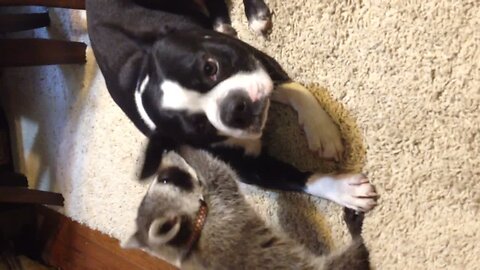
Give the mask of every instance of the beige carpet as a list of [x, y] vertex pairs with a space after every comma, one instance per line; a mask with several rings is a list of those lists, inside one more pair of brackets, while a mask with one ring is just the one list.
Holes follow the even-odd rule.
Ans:
[[[266, 51], [277, 59], [295, 79], [309, 86], [340, 125], [348, 147], [348, 158], [338, 168], [367, 172], [381, 195], [380, 206], [367, 215], [364, 234], [376, 269], [480, 269], [480, 107], [480, 2], [476, 0], [453, 1], [443, 0], [374, 1], [316, 0], [289, 1], [269, 0], [269, 5], [275, 12], [273, 33], [267, 41], [255, 36], [245, 27], [241, 1], [235, 0], [234, 5], [234, 24], [241, 38]], [[136, 209], [145, 187], [135, 182], [140, 153], [145, 141], [110, 99], [90, 50], [87, 65], [80, 67], [67, 66], [17, 69], [8, 71], [3, 81], [2, 100], [13, 114], [14, 127], [19, 138], [19, 168], [26, 172], [32, 184], [41, 188], [61, 191], [66, 196], [66, 204], [62, 211], [76, 220], [119, 238], [125, 237], [131, 231]], [[318, 240], [336, 248], [346, 243], [345, 226], [341, 223], [340, 208], [327, 202], [300, 196], [271, 193], [249, 188], [249, 199], [268, 221], [319, 252], [324, 249]], [[273, 110], [268, 132], [272, 153], [301, 167], [328, 170], [334, 167], [306, 154], [305, 144], [295, 123], [295, 114], [277, 105]], [[36, 31], [36, 35], [88, 40], [80, 12], [68, 12], [57, 10], [52, 12], [54, 26], [49, 29]]]

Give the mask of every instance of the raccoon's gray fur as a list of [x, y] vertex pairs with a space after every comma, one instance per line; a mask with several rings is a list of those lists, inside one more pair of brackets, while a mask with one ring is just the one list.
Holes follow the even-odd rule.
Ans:
[[[352, 244], [343, 251], [317, 257], [293, 240], [276, 233], [268, 227], [247, 203], [239, 189], [236, 181], [237, 176], [226, 164], [214, 158], [206, 152], [185, 147], [181, 150], [179, 155], [173, 152], [164, 155], [158, 175], [151, 185], [139, 208], [136, 221], [137, 231], [122, 246], [132, 248], [140, 248], [183, 269], [369, 269], [369, 255], [361, 236], [361, 229], [364, 215], [357, 215], [349, 210], [345, 210], [345, 220], [352, 236]], [[193, 224], [200, 207], [200, 198], [206, 202], [209, 211], [198, 241], [189, 252], [186, 244], [193, 231]]]

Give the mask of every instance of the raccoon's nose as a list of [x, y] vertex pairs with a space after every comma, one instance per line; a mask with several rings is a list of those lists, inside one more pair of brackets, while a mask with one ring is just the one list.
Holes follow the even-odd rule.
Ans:
[[227, 126], [235, 128], [245, 128], [251, 125], [254, 121], [254, 116], [255, 106], [245, 91], [232, 91], [223, 101], [220, 108], [221, 118], [222, 122]]

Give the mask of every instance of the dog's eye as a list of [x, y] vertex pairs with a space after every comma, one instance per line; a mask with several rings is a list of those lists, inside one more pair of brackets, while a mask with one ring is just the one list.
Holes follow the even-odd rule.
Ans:
[[218, 71], [218, 64], [214, 59], [210, 58], [205, 62], [203, 69], [204, 74], [213, 80], [216, 80], [217, 75]]

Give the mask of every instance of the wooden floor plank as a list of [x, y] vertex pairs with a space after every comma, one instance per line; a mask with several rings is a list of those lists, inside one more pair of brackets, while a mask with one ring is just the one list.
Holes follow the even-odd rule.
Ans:
[[[46, 226], [54, 227], [50, 231], [43, 228], [39, 230], [44, 234], [48, 234], [48, 238], [44, 236], [45, 246], [43, 249], [43, 258], [46, 263], [59, 268], [72, 270], [81, 269], [127, 269], [131, 270], [142, 269], [175, 270], [175, 267], [157, 258], [151, 256], [141, 251], [122, 249], [119, 245], [119, 241], [97, 231], [93, 230], [62, 215], [48, 208], [41, 207], [38, 212]], [[56, 226], [52, 226], [46, 220], [56, 220]]]

